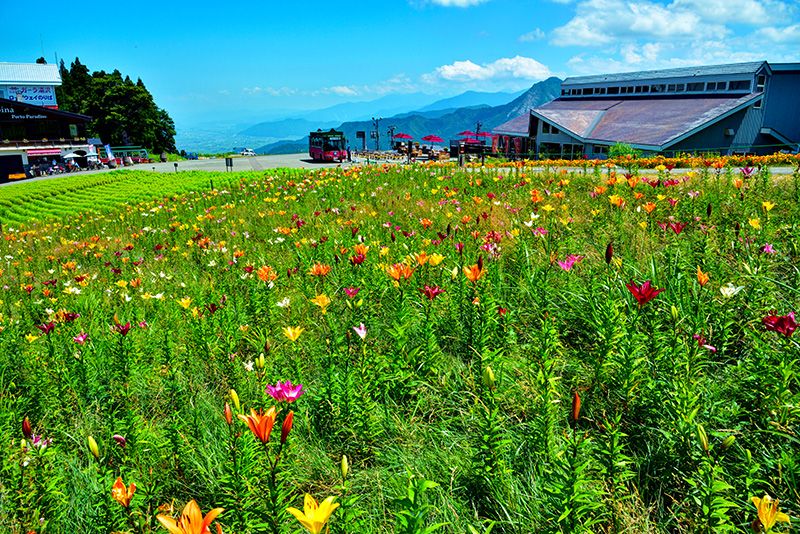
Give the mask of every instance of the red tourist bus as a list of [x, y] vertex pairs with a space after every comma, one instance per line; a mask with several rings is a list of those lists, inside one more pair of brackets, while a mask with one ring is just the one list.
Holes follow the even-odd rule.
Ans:
[[345, 136], [343, 132], [332, 129], [329, 131], [318, 130], [309, 134], [309, 154], [312, 159], [316, 161], [342, 161], [347, 159], [346, 144]]

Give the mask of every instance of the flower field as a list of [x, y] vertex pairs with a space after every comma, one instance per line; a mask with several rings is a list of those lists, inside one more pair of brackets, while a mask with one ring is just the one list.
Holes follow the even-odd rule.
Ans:
[[24, 184], [0, 190], [0, 282], [0, 532], [337, 533], [723, 532], [785, 532], [800, 513], [800, 351], [794, 334], [800, 302], [800, 173], [771, 177], [768, 167], [738, 167], [735, 160], [679, 172], [662, 163], [648, 174], [622, 174], [595, 162], [574, 171], [534, 171], [522, 165], [459, 169], [449, 165], [166, 175], [133, 171]]

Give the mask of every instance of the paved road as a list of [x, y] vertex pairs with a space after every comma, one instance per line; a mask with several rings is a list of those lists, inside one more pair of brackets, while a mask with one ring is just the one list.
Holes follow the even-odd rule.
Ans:
[[[285, 155], [266, 155], [251, 157], [233, 157], [233, 171], [259, 171], [276, 168], [305, 168], [309, 169], [338, 167], [340, 163], [320, 163], [311, 161], [306, 154], [289, 154]], [[183, 171], [226, 171], [225, 158], [218, 158], [214, 159], [192, 160], [178, 162], [177, 167], [178, 172]], [[176, 173], [175, 163], [168, 162], [164, 163], [141, 164], [130, 167], [128, 169], [152, 171], [166, 173]], [[60, 178], [68, 175], [53, 175], [0, 184], [1, 187], [22, 183]], [[793, 167], [774, 167], [770, 169], [773, 175], [791, 175], [794, 171]], [[95, 171], [80, 171], [80, 175], [96, 174], [111, 171], [109, 168]], [[365, 163], [367, 162], [355, 157], [353, 163], [344, 162], [342, 166], [346, 167], [350, 165]], [[674, 169], [671, 174], [680, 174], [687, 171], [687, 169]], [[644, 174], [657, 172], [653, 170], [644, 169], [639, 172]], [[576, 168], [567, 170], [581, 171]], [[534, 166], [533, 170], [542, 169]]]

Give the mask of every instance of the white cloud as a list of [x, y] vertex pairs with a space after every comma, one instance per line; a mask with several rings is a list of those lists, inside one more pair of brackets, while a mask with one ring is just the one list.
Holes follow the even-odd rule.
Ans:
[[321, 91], [342, 96], [354, 96], [358, 94], [357, 90], [351, 87], [347, 86], [334, 86], [325, 88]]
[[505, 79], [541, 80], [550, 76], [551, 72], [545, 65], [531, 58], [516, 56], [512, 58], [502, 58], [487, 64], [479, 65], [469, 60], [455, 62], [451, 64], [438, 67], [433, 74], [424, 78], [428, 81], [432, 81], [437, 78], [449, 81], [464, 82]]
[[765, 27], [758, 30], [757, 34], [759, 38], [767, 40], [774, 43], [785, 44], [800, 44], [800, 24], [796, 24], [782, 28], [772, 27]]
[[252, 87], [247, 87], [243, 88], [243, 93], [250, 95], [255, 95], [264, 94], [270, 96], [290, 96], [298, 94], [297, 90], [292, 88], [286, 87], [275, 88], [271, 87], [265, 87], [256, 86]]
[[766, 22], [782, 20], [791, 13], [791, 7], [782, 1], [774, 0], [674, 0], [668, 8], [678, 11], [688, 11], [694, 13], [703, 18], [713, 20], [724, 23], [731, 22], [753, 25], [760, 25]]
[[545, 38], [545, 32], [539, 28], [535, 28], [535, 29], [520, 36], [518, 39], [519, 42], [531, 42], [541, 40]]
[[641, 1], [607, 0], [584, 0], [576, 6], [575, 16], [564, 25], [553, 29], [551, 43], [560, 46], [603, 46], [617, 42], [621, 39], [633, 39], [637, 38], [690, 39], [702, 34], [722, 36], [727, 30], [717, 22], [708, 22], [696, 13], [688, 10], [645, 0]]

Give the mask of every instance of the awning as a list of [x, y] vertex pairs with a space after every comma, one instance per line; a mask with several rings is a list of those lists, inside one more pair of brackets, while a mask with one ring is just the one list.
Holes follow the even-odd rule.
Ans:
[[55, 148], [50, 149], [30, 149], [26, 151], [29, 156], [38, 156], [61, 155], [61, 149]]

